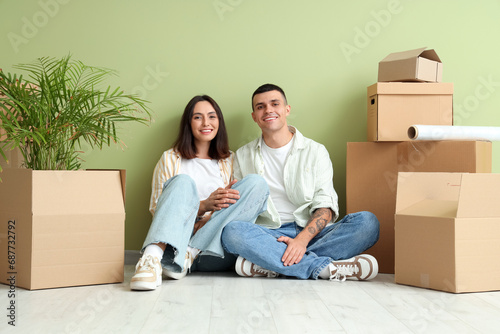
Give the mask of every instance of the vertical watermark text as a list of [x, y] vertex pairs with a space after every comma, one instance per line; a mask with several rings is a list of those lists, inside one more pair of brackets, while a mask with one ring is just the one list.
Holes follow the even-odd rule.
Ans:
[[16, 269], [16, 220], [9, 220], [7, 227], [7, 255], [8, 269], [7, 273], [9, 286], [8, 295], [7, 317], [7, 321], [8, 325], [12, 326], [16, 326], [16, 278], [17, 274]]

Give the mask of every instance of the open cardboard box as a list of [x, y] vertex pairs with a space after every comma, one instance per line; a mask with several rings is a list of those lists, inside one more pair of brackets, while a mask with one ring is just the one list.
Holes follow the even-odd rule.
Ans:
[[27, 169], [7, 168], [1, 173], [0, 194], [0, 259], [0, 282], [32, 290], [38, 289], [95, 284], [123, 282], [125, 205], [125, 170], [49, 171], [35, 171]]
[[500, 290], [500, 207], [497, 202], [500, 197], [500, 174], [434, 173], [399, 173], [395, 221], [396, 245], [396, 256], [395, 279], [397, 283], [457, 293]]
[[376, 257], [379, 264], [379, 272], [394, 274], [395, 251], [394, 218], [396, 203], [396, 192], [399, 172], [453, 172], [492, 173], [492, 143], [480, 141], [414, 141], [412, 142], [347, 142], [346, 181], [346, 203], [347, 213], [362, 211], [370, 211], [376, 215], [380, 223], [380, 234], [379, 241], [366, 252]]
[[453, 125], [453, 83], [397, 83], [393, 82], [387, 83], [380, 83], [380, 82], [367, 87], [367, 141], [410, 141], [407, 131], [409, 127], [415, 124], [434, 125]]
[[427, 51], [426, 47], [407, 51], [392, 53], [379, 62], [378, 77], [378, 82], [401, 81], [437, 82], [442, 82], [442, 63], [436, 52], [432, 49]]

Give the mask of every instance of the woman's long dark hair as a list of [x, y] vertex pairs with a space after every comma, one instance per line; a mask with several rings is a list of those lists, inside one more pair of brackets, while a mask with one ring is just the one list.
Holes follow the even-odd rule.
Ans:
[[229, 157], [230, 153], [227, 133], [223, 116], [220, 108], [216, 102], [212, 98], [207, 95], [200, 95], [192, 98], [188, 103], [181, 118], [178, 136], [173, 146], [180, 154], [183, 158], [188, 159], [195, 158], [197, 153], [191, 126], [191, 122], [195, 105], [199, 102], [206, 101], [211, 104], [215, 111], [219, 121], [219, 126], [218, 131], [214, 139], [211, 141], [208, 154], [210, 158], [219, 160]]

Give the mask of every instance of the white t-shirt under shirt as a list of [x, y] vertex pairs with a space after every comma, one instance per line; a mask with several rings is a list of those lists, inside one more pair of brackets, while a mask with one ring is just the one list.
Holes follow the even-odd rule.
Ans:
[[285, 146], [278, 148], [271, 148], [265, 144], [264, 140], [261, 138], [261, 143], [264, 166], [264, 178], [269, 186], [270, 192], [270, 196], [280, 216], [281, 224], [285, 223], [294, 222], [295, 220], [293, 213], [298, 207], [291, 202], [286, 194], [284, 182], [284, 168], [286, 159], [293, 144], [295, 136]]
[[219, 166], [217, 160], [213, 159], [198, 159], [200, 158], [186, 159], [182, 158], [181, 161], [180, 173], [189, 175], [194, 181], [197, 188], [200, 201], [209, 197], [212, 192], [221, 187], [223, 188], [224, 184]]

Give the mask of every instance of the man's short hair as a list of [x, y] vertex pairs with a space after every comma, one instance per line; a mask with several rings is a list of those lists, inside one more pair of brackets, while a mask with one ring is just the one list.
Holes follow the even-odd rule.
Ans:
[[270, 83], [262, 85], [256, 89], [252, 96], [252, 102], [251, 100], [252, 106], [252, 111], [253, 109], [253, 99], [255, 95], [267, 92], [276, 90], [276, 91], [280, 92], [284, 99], [284, 103], [287, 104], [287, 99], [285, 94], [283, 90], [279, 86], [272, 84], [268, 84]]

